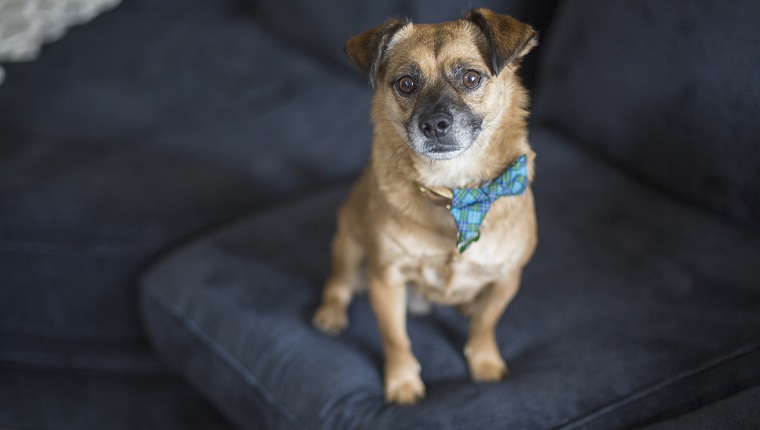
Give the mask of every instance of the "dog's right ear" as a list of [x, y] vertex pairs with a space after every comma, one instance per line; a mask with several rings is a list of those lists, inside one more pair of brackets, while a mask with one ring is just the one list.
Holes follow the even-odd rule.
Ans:
[[381, 66], [384, 54], [387, 49], [388, 45], [395, 33], [408, 23], [399, 19], [391, 19], [376, 27], [351, 38], [344, 47], [344, 51], [351, 62], [368, 77], [369, 85], [373, 91], [375, 87], [375, 82]]

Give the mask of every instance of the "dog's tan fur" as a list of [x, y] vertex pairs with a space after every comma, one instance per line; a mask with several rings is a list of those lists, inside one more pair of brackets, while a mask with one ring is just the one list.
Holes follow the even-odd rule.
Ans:
[[[470, 317], [470, 333], [464, 349], [472, 378], [477, 381], [498, 381], [508, 372], [495, 340], [494, 329], [501, 315], [518, 290], [522, 270], [534, 252], [537, 240], [533, 197], [529, 188], [524, 195], [501, 198], [494, 202], [481, 227], [481, 239], [460, 255], [456, 246], [457, 229], [448, 210], [420, 192], [420, 188], [477, 186], [500, 175], [511, 162], [524, 153], [529, 155], [529, 177], [532, 181], [534, 155], [527, 141], [526, 116], [527, 94], [515, 75], [519, 61], [535, 44], [533, 29], [508, 17], [482, 9], [470, 12], [467, 18], [431, 26], [391, 21], [351, 39], [345, 48], [350, 59], [369, 76], [375, 89], [372, 112], [375, 133], [370, 161], [338, 213], [338, 230], [332, 244], [332, 273], [326, 284], [322, 303], [313, 319], [316, 326], [327, 333], [339, 333], [348, 325], [347, 308], [358, 286], [368, 284], [371, 303], [379, 324], [385, 355], [385, 400], [401, 404], [413, 403], [425, 396], [419, 364], [412, 353], [406, 329], [407, 284], [429, 301], [458, 306]], [[399, 95], [389, 80], [402, 73], [413, 62], [425, 78], [425, 88], [454, 88], [462, 103], [483, 119], [481, 130], [473, 145], [451, 160], [434, 160], [411, 149], [404, 124], [411, 120], [413, 100]], [[466, 91], [446, 82], [450, 70], [458, 64], [490, 72], [476, 91]]]

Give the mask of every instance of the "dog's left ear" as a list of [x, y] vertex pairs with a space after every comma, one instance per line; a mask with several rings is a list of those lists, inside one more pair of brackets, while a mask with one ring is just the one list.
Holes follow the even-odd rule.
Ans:
[[537, 45], [537, 32], [529, 25], [521, 22], [507, 15], [498, 14], [486, 8], [472, 9], [464, 15], [464, 19], [471, 21], [479, 27], [483, 33], [487, 42], [488, 56], [491, 62], [491, 71], [495, 76], [514, 60], [522, 57]]

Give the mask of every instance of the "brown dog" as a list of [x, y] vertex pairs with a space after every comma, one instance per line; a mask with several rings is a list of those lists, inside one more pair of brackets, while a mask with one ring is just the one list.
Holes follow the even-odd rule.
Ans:
[[[527, 95], [515, 74], [520, 60], [536, 43], [532, 27], [486, 9], [476, 9], [455, 21], [429, 25], [392, 20], [348, 40], [345, 51], [352, 62], [367, 75], [374, 92], [372, 114], [374, 138], [370, 162], [338, 212], [338, 230], [332, 244], [332, 273], [325, 286], [323, 300], [314, 317], [314, 325], [326, 333], [337, 334], [348, 326], [347, 309], [355, 291], [368, 283], [371, 303], [379, 324], [385, 355], [385, 395], [388, 402], [411, 404], [424, 397], [425, 390], [406, 330], [407, 286], [426, 299], [439, 303], [459, 306], [470, 319], [470, 333], [464, 350], [472, 377], [475, 381], [498, 381], [508, 372], [495, 340], [494, 329], [503, 311], [518, 290], [522, 271], [534, 251], [537, 240], [533, 196], [527, 186], [533, 175], [533, 154], [526, 139]], [[475, 237], [458, 247], [458, 229], [449, 200], [456, 189], [474, 189], [495, 179], [524, 154], [524, 187], [519, 193], [494, 199]]]

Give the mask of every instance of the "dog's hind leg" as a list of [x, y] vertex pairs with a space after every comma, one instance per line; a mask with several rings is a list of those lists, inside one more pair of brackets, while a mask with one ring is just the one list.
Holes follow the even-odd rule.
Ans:
[[333, 239], [332, 248], [332, 271], [325, 285], [321, 304], [317, 310], [312, 321], [313, 325], [323, 332], [333, 335], [341, 333], [348, 325], [348, 318], [347, 311], [354, 294], [357, 290], [366, 286], [365, 251], [362, 245], [345, 230], [344, 226], [339, 225], [338, 231]]

